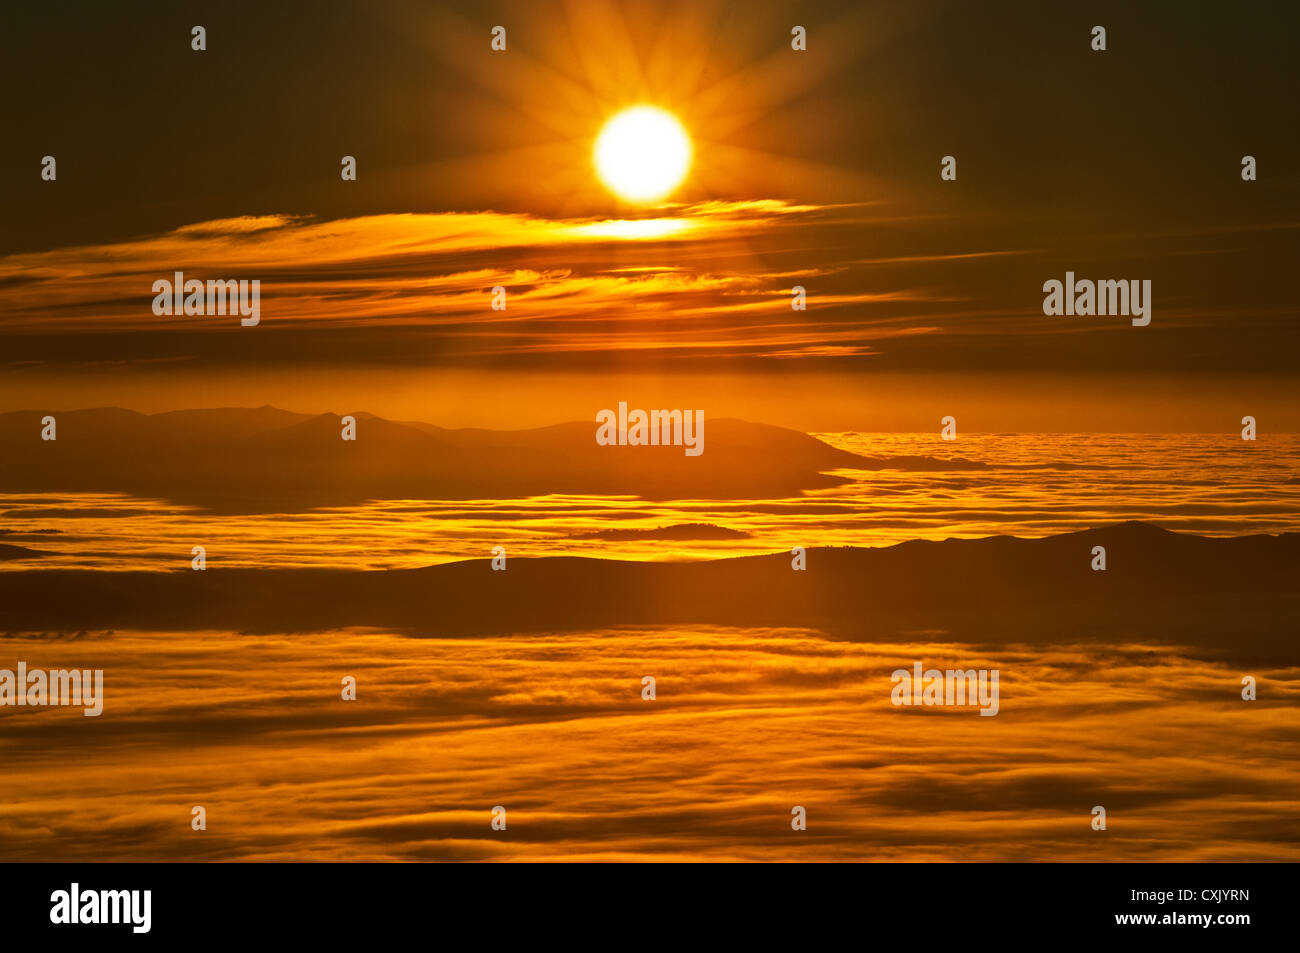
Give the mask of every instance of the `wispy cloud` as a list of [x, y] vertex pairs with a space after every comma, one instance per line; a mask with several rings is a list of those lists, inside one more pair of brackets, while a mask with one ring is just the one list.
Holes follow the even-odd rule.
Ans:
[[[268, 327], [418, 327], [441, 333], [459, 350], [480, 354], [665, 349], [784, 357], [872, 353], [870, 340], [897, 334], [866, 315], [846, 316], [855, 306], [888, 306], [943, 299], [928, 291], [903, 288], [821, 291], [803, 313], [790, 307], [793, 285], [837, 275], [842, 265], [801, 266], [797, 263], [821, 244], [816, 228], [842, 214], [862, 215], [861, 206], [827, 208], [766, 200], [669, 206], [657, 218], [556, 220], [499, 212], [376, 215], [328, 222], [292, 216], [250, 216], [191, 224], [161, 235], [107, 245], [72, 247], [0, 258], [0, 330], [16, 333], [86, 332], [115, 333], [153, 329], [230, 330], [204, 317], [154, 316], [152, 282], [180, 271], [192, 279], [260, 278], [263, 319]], [[491, 309], [491, 290], [499, 285], [508, 291], [505, 310]]]
[[[667, 205], [638, 218], [560, 218], [496, 211], [387, 214], [328, 220], [288, 215], [246, 216], [189, 224], [165, 233], [115, 243], [69, 247], [0, 257], [0, 338], [10, 367], [131, 361], [243, 362], [250, 333], [256, 335], [264, 363], [397, 364], [439, 362], [581, 362], [619, 353], [630, 360], [749, 359], [772, 365], [859, 360], [888, 369], [1094, 368], [1100, 354], [1110, 363], [1151, 359], [1141, 346], [1116, 350], [1110, 336], [1121, 326], [1105, 319], [1048, 320], [1041, 311], [1043, 280], [1109, 255], [1100, 274], [1138, 274], [1154, 260], [1145, 245], [1063, 260], [1037, 240], [1019, 245], [961, 215], [919, 217], [888, 201], [818, 206], [767, 199]], [[1175, 344], [1160, 351], [1180, 367], [1214, 362], [1206, 339], [1220, 332], [1228, 315], [1237, 333], [1252, 326], [1286, 335], [1285, 306], [1262, 297], [1233, 299], [1155, 272], [1161, 326]], [[180, 271], [188, 278], [261, 280], [261, 326], [251, 332], [219, 317], [152, 314], [153, 284]], [[1200, 249], [1189, 246], [1164, 266], [1202, 274]], [[1283, 348], [1256, 353], [1256, 363], [1279, 362]], [[791, 308], [794, 287], [806, 288], [806, 310]], [[492, 308], [494, 287], [506, 290], [505, 310]]]

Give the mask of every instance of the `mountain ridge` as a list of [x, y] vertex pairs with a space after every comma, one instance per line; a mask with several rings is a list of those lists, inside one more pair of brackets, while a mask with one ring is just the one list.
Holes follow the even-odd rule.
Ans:
[[[40, 569], [0, 573], [0, 631], [126, 628], [187, 631], [198, 629], [285, 633], [368, 626], [426, 636], [451, 637], [676, 624], [809, 628], [851, 641], [924, 636], [927, 640], [1014, 643], [1135, 640], [1191, 644], [1221, 654], [1249, 657], [1294, 651], [1294, 630], [1300, 618], [1300, 533], [1204, 538], [1135, 522], [1040, 538], [993, 536], [974, 540], [912, 541], [881, 548], [810, 548], [804, 570], [794, 570], [790, 552], [693, 562], [642, 562], [566, 556], [529, 558], [510, 554], [505, 571], [492, 571], [490, 557], [401, 570], [220, 569], [138, 572]], [[1092, 571], [1093, 545], [1107, 547], [1107, 570]]]
[[0, 492], [124, 492], [222, 512], [296, 512], [325, 506], [356, 505], [372, 499], [451, 499], [518, 498], [553, 494], [628, 495], [654, 500], [789, 497], [850, 482], [834, 470], [899, 468], [966, 469], [984, 467], [969, 461], [864, 456], [839, 449], [800, 431], [730, 418], [706, 420], [704, 454], [688, 458], [680, 446], [600, 446], [595, 442], [596, 423], [570, 422], [515, 431], [446, 428], [391, 420], [356, 411], [356, 441], [342, 440], [342, 419], [331, 414], [299, 414], [264, 405], [258, 408], [218, 408], [146, 414], [115, 408], [55, 412], [57, 440], [41, 440], [43, 411], [0, 413], [0, 440], [8, 450], [0, 466]]

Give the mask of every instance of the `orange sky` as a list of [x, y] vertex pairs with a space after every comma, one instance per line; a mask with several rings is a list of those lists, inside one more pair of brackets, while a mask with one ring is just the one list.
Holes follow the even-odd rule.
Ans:
[[[126, 406], [143, 410], [270, 403], [307, 412], [346, 406], [451, 425], [528, 426], [587, 417], [615, 391], [642, 400], [706, 406], [711, 416], [737, 416], [810, 429], [927, 430], [951, 412], [970, 430], [1219, 430], [1249, 412], [1272, 430], [1300, 427], [1283, 349], [1252, 347], [1246, 329], [1279, 329], [1286, 313], [1268, 303], [1232, 308], [1199, 299], [1155, 301], [1153, 326], [1133, 329], [1124, 318], [1045, 318], [1034, 280], [1052, 267], [1044, 249], [992, 248], [970, 253], [906, 236], [906, 229], [886, 207], [813, 207], [769, 201], [676, 206], [650, 218], [553, 220], [518, 214], [408, 214], [327, 221], [279, 216], [200, 223], [137, 241], [10, 255], [0, 260], [0, 330], [12, 345], [0, 397], [10, 407]], [[152, 281], [173, 276], [173, 266], [189, 277], [261, 276], [263, 323], [242, 329], [235, 318], [153, 315]], [[1006, 310], [991, 306], [1018, 284], [1022, 303]], [[791, 310], [791, 288], [808, 288], [808, 310]], [[490, 307], [496, 285], [508, 291], [504, 311]], [[837, 235], [834, 257], [818, 249]], [[1170, 246], [1199, 239], [1170, 236]]]
[[[1300, 246], [1300, 157], [1281, 32], [1242, 19], [1205, 33], [1192, 18], [1158, 23], [1122, 6], [1104, 10], [1115, 43], [1093, 55], [1071, 17], [1044, 4], [1016, 3], [992, 12], [954, 3], [766, 5], [548, 2], [504, 5], [508, 51], [493, 53], [484, 14], [472, 4], [397, 3], [374, 17], [326, 4], [308, 22], [282, 10], [214, 11], [204, 55], [166, 40], [171, 24], [89, 8], [69, 23], [25, 13], [15, 30], [32, 39], [5, 64], [16, 84], [53, 35], [70, 60], [35, 96], [14, 103], [11, 125], [23, 134], [0, 182], [8, 226], [0, 236], [0, 409], [117, 405], [143, 410], [270, 403], [313, 413], [345, 406], [450, 425], [525, 426], [582, 418], [622, 397], [816, 430], [931, 430], [950, 413], [968, 430], [1225, 431], [1250, 413], [1268, 430], [1298, 430], [1295, 305], [1286, 280]], [[694, 138], [694, 164], [664, 207], [631, 206], [602, 188], [591, 166], [592, 141], [618, 109], [642, 101], [674, 111]], [[150, 312], [152, 282], [182, 270], [188, 277], [260, 279], [264, 301], [260, 326]], [[1042, 283], [1065, 276], [1152, 280], [1153, 322], [1043, 315]], [[41, 182], [33, 157], [58, 156], [58, 181]], [[808, 28], [808, 50], [791, 52], [788, 32], [795, 19]], [[1240, 181], [1240, 156], [1259, 156], [1259, 181]], [[357, 181], [339, 179], [340, 155], [357, 157]], [[939, 158], [956, 155], [958, 180], [940, 180]], [[508, 310], [492, 312], [490, 288], [507, 288]], [[792, 286], [807, 288], [807, 311], [790, 310]], [[104, 70], [116, 77], [112, 96], [99, 93]]]

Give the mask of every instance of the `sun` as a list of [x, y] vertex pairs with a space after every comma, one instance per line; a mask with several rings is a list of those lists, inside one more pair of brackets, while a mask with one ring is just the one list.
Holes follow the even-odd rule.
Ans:
[[650, 202], [663, 198], [679, 185], [689, 168], [692, 156], [692, 144], [686, 130], [674, 116], [658, 107], [644, 105], [624, 109], [606, 123], [595, 141], [593, 160], [597, 173], [606, 186], [623, 199], [634, 202]]

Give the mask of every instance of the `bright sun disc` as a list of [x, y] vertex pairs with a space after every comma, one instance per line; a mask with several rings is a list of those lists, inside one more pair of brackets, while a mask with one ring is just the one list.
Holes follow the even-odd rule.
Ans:
[[650, 106], [638, 106], [620, 112], [608, 121], [596, 139], [593, 155], [596, 171], [607, 187], [626, 200], [642, 202], [660, 199], [672, 191], [685, 176], [691, 160], [692, 148], [689, 136], [675, 117], [663, 110]]

